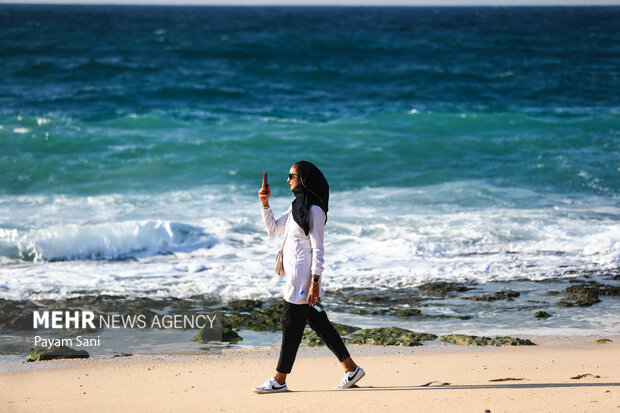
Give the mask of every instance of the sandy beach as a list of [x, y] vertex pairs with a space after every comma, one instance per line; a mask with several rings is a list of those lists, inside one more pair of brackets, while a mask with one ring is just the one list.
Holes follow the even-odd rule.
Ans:
[[551, 338], [541, 345], [524, 347], [469, 347], [442, 345], [404, 348], [363, 346], [350, 346], [353, 357], [368, 372], [357, 388], [342, 391], [335, 388], [342, 373], [341, 367], [327, 349], [301, 348], [292, 373], [287, 380], [289, 393], [265, 395], [253, 394], [250, 390], [272, 374], [278, 355], [278, 349], [224, 351], [221, 356], [138, 356], [110, 359], [61, 360], [33, 363], [15, 363], [10, 370], [0, 376], [0, 412], [134, 411], [139, 412], [167, 411], [252, 412], [309, 412], [346, 410], [370, 412], [379, 411], [402, 412], [412, 411], [441, 412], [607, 412], [620, 410], [620, 346], [617, 339], [608, 344], [591, 344], [588, 338]]

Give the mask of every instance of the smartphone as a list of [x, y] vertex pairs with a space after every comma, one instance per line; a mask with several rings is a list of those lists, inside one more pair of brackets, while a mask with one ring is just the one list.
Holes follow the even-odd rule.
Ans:
[[312, 307], [318, 312], [322, 312], [324, 309], [323, 305], [320, 303], [317, 304], [313, 306]]
[[265, 172], [263, 177], [262, 188], [265, 189], [266, 189], [267, 183], [267, 173]]

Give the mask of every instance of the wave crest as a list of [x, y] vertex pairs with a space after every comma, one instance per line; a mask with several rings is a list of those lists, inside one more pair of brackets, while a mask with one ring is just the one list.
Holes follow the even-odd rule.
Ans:
[[217, 242], [216, 238], [206, 233], [202, 228], [183, 223], [157, 220], [133, 221], [87, 225], [58, 225], [21, 234], [18, 230], [0, 229], [0, 256], [29, 261], [103, 260], [126, 259], [168, 254], [180, 251], [188, 251], [200, 248], [212, 248]]

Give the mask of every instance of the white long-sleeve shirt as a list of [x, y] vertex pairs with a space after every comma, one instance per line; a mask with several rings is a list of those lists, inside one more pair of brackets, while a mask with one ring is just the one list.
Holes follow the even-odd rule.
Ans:
[[[263, 210], [262, 217], [269, 237], [273, 237], [286, 234], [283, 251], [283, 261], [285, 273], [285, 285], [283, 290], [284, 300], [294, 304], [303, 304], [307, 302], [307, 297], [311, 282], [312, 275], [322, 275], [324, 263], [323, 259], [324, 249], [323, 243], [324, 237], [324, 229], [326, 216], [322, 208], [316, 205], [311, 205], [309, 211], [309, 232], [307, 236], [303, 229], [294, 221], [292, 213], [292, 206], [281, 216], [276, 220], [270, 207]], [[323, 294], [322, 288], [319, 295]]]

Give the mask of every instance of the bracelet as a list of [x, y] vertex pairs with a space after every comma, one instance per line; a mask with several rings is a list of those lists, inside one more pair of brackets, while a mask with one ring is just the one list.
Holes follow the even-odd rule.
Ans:
[[271, 207], [269, 205], [265, 206], [267, 207], [263, 206], [263, 209], [268, 209]]

